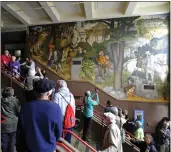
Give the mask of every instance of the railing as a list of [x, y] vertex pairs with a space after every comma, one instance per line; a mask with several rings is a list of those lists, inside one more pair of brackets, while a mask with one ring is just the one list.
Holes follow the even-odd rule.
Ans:
[[[20, 75], [18, 72], [14, 72], [11, 68], [7, 66], [2, 66], [1, 64], [1, 72], [3, 73], [10, 78], [10, 87], [14, 86], [12, 85], [14, 80], [16, 82], [20, 85], [20, 86], [25, 87], [25, 78], [21, 76]], [[19, 75], [17, 77], [13, 74]]]
[[66, 141], [62, 138], [60, 138], [59, 142], [56, 143], [57, 147], [56, 148], [57, 151], [62, 152], [64, 152], [60, 149], [64, 149], [65, 151], [66, 152], [80, 152], [78, 150]]
[[80, 142], [93, 152], [96, 152], [96, 150], [89, 145], [80, 138], [75, 134], [71, 131], [69, 130], [63, 130], [63, 139], [65, 135], [65, 133], [69, 133], [70, 134]]

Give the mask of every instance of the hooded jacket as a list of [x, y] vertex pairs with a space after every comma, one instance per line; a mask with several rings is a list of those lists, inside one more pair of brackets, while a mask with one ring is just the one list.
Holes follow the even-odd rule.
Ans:
[[63, 117], [65, 116], [65, 114], [68, 103], [70, 103], [70, 104], [72, 107], [75, 115], [75, 100], [73, 95], [69, 90], [67, 87], [63, 87], [59, 89], [58, 92], [55, 93], [53, 98], [53, 102], [57, 103], [61, 109]]
[[99, 104], [99, 98], [97, 94], [96, 95], [96, 100], [91, 99], [94, 97], [95, 93], [92, 93], [86, 100], [84, 97], [84, 109], [83, 114], [84, 116], [90, 118], [88, 117], [93, 117], [94, 106]]
[[21, 106], [19, 100], [15, 97], [11, 96], [6, 98], [2, 97], [1, 100], [1, 113], [4, 117], [5, 115], [6, 121], [2, 124], [1, 125], [1, 132], [4, 133], [9, 133], [16, 132], [17, 128], [18, 118]]
[[109, 119], [110, 119], [111, 124], [109, 125], [107, 130], [106, 130], [103, 142], [102, 151], [98, 151], [101, 152], [123, 152], [122, 145], [121, 133], [119, 128], [116, 124], [115, 115], [109, 112], [103, 114], [108, 118]]

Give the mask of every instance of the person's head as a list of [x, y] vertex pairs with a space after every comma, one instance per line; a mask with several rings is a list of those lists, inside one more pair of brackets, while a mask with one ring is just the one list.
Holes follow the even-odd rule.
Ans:
[[58, 80], [56, 84], [56, 90], [58, 90], [62, 88], [67, 88], [67, 84], [65, 80]]
[[169, 125], [169, 121], [164, 121], [163, 124], [163, 126], [161, 126], [165, 129], [168, 129]]
[[105, 114], [104, 112], [105, 120], [106, 124], [108, 125], [112, 123], [116, 123], [115, 115], [110, 112], [106, 112]]
[[85, 96], [88, 97], [92, 94], [91, 93], [88, 89], [85, 93]]
[[142, 115], [138, 115], [137, 118], [138, 120], [142, 120]]
[[116, 116], [118, 116], [118, 108], [117, 107], [113, 107], [112, 113]]
[[9, 55], [9, 51], [7, 50], [4, 51], [5, 56], [8, 56]]
[[16, 57], [14, 56], [12, 56], [12, 60], [13, 62], [16, 61]]
[[142, 123], [140, 121], [136, 121], [136, 124], [137, 128], [141, 128], [142, 127]]
[[8, 87], [4, 89], [2, 93], [2, 96], [5, 98], [10, 97], [14, 95], [14, 89], [10, 88], [12, 87]]
[[52, 89], [55, 88], [55, 84], [54, 82], [47, 79], [42, 79], [37, 82], [36, 83], [34, 87], [35, 91], [37, 95], [37, 98], [41, 100], [49, 100], [49, 96], [50, 97], [52, 93]]
[[145, 142], [147, 145], [154, 144], [154, 142], [153, 138], [150, 134], [146, 134], [144, 138]]
[[111, 106], [111, 104], [112, 106], [111, 101], [108, 100], [106, 103], [106, 106]]

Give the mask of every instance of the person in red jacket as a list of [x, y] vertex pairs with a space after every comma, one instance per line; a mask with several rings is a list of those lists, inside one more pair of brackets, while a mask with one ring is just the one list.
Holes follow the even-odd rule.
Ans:
[[1, 61], [2, 65], [7, 66], [8, 66], [9, 62], [10, 62], [12, 57], [11, 58], [11, 54], [10, 56], [8, 49], [7, 51], [6, 49], [3, 55], [1, 55]]

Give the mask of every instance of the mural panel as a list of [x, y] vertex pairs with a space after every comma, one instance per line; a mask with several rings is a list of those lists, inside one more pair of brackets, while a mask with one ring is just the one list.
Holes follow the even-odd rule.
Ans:
[[166, 13], [166, 15], [118, 18], [103, 20], [99, 20], [82, 22], [66, 23], [44, 26], [30, 27], [30, 51], [34, 57], [36, 57], [40, 62], [44, 63], [62, 77], [68, 80], [80, 80], [89, 81], [117, 99], [121, 99], [143, 101], [163, 101], [168, 100], [169, 94], [168, 90], [169, 86], [167, 81], [168, 69], [168, 50], [169, 46], [168, 42], [169, 26], [168, 28], [169, 21], [169, 17]]

